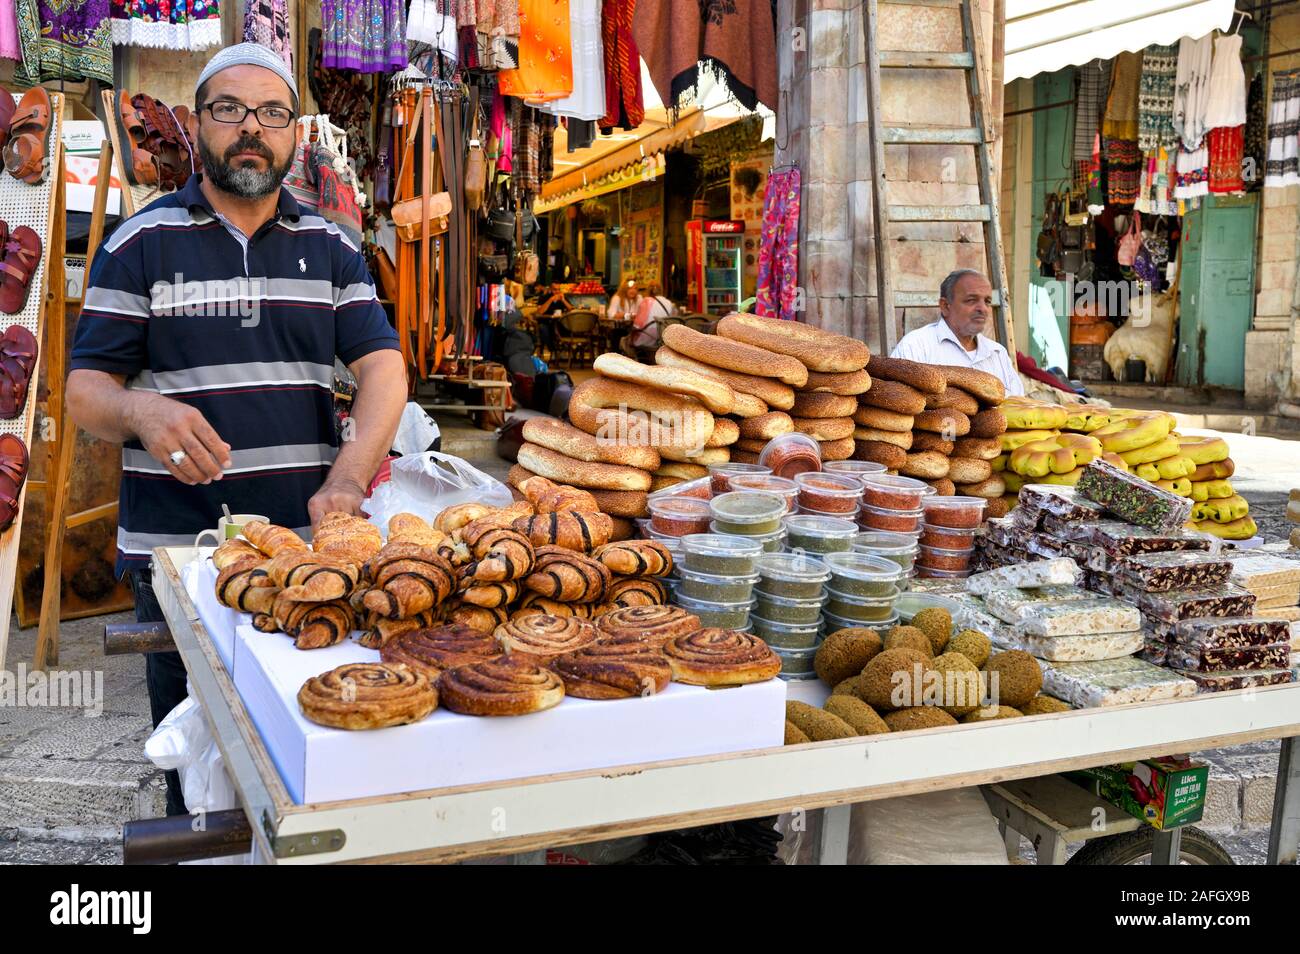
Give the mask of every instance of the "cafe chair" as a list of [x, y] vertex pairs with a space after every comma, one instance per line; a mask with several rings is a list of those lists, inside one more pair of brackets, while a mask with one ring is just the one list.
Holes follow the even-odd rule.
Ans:
[[596, 357], [597, 341], [599, 333], [599, 317], [593, 310], [575, 310], [564, 313], [556, 319], [555, 330], [556, 360], [565, 360], [567, 369], [572, 369], [574, 359], [582, 360], [586, 355], [592, 363]]

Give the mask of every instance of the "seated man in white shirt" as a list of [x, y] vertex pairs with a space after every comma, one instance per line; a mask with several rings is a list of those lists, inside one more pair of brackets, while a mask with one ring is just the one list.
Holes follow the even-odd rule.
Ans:
[[958, 269], [949, 274], [941, 284], [939, 306], [941, 319], [905, 335], [893, 350], [891, 357], [933, 364], [969, 367], [992, 374], [1003, 382], [1008, 396], [1021, 396], [1025, 393], [1023, 383], [1006, 349], [999, 343], [981, 335], [992, 313], [992, 289], [988, 280], [975, 269]]

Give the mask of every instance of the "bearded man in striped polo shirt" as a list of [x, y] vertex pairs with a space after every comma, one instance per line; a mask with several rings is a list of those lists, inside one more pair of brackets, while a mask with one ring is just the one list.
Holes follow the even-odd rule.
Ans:
[[[255, 513], [305, 534], [330, 510], [355, 513], [394, 436], [407, 393], [404, 364], [359, 249], [338, 227], [298, 203], [282, 186], [299, 141], [297, 89], [282, 59], [267, 47], [245, 42], [218, 52], [203, 71], [196, 89], [197, 144], [204, 171], [125, 221], [103, 242], [94, 259], [75, 339], [67, 388], [70, 413], [82, 428], [102, 439], [123, 443], [117, 569], [129, 576], [140, 622], [162, 620], [148, 571], [152, 547], [191, 544], [198, 531], [216, 526], [224, 503], [233, 513]], [[155, 725], [185, 697], [185, 670], [177, 653], [148, 655], [147, 678]], [[357, 378], [351, 439], [339, 446], [332, 408], [333, 368], [338, 357]], [[185, 812], [176, 772], [168, 773], [168, 813]]]

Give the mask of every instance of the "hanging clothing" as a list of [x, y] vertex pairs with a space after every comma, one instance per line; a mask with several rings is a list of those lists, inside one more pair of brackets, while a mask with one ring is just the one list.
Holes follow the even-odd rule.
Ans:
[[1267, 116], [1264, 87], [1264, 75], [1262, 71], [1256, 73], [1251, 81], [1247, 97], [1247, 120], [1244, 138], [1244, 176], [1248, 190], [1262, 188], [1265, 171], [1267, 150]]
[[498, 91], [494, 96], [490, 114], [491, 144], [495, 144], [495, 153], [489, 148], [487, 157], [490, 162], [494, 160], [496, 172], [509, 173], [513, 172], [514, 138], [512, 124], [509, 119], [506, 99]]
[[15, 71], [15, 80], [26, 85], [35, 85], [43, 81], [94, 79], [111, 85], [113, 81], [112, 58], [112, 32], [109, 0], [23, 0], [16, 10], [24, 62]]
[[1216, 194], [1237, 193], [1244, 191], [1244, 183], [1242, 175], [1242, 161], [1244, 153], [1244, 124], [1233, 127], [1219, 127], [1211, 129], [1207, 137], [1209, 156], [1209, 191]]
[[1274, 71], [1272, 79], [1272, 99], [1269, 113], [1268, 142], [1264, 184], [1266, 188], [1281, 188], [1300, 183], [1300, 70]]
[[1199, 147], [1207, 127], [1205, 121], [1210, 92], [1209, 85], [1211, 74], [1213, 51], [1213, 34], [1196, 40], [1184, 37], [1180, 40], [1173, 109], [1173, 130], [1187, 149], [1193, 150]]
[[518, 49], [520, 41], [519, 5], [515, 0], [460, 0], [475, 5], [475, 27], [477, 43], [477, 59], [481, 67], [487, 69], [508, 70], [518, 67]]
[[18, 27], [16, 3], [11, 0], [0, 0], [0, 58], [15, 60], [21, 60], [23, 53]]
[[1139, 147], [1149, 154], [1164, 146], [1171, 146], [1175, 140], [1173, 124], [1174, 93], [1177, 68], [1177, 56], [1174, 46], [1152, 45], [1143, 50], [1142, 71], [1139, 87]]
[[111, 0], [111, 31], [113, 44], [177, 50], [199, 51], [223, 44], [218, 0]]
[[1141, 53], [1123, 52], [1115, 58], [1102, 128], [1103, 137], [1116, 140], [1137, 140], [1139, 132], [1139, 91], [1142, 63]]
[[1208, 182], [1209, 172], [1209, 152], [1203, 141], [1201, 146], [1191, 150], [1180, 147], [1177, 153], [1175, 175], [1174, 198], [1178, 200], [1188, 200], [1207, 195], [1209, 190]]
[[407, 67], [405, 7], [403, 0], [324, 0], [322, 12], [322, 65], [327, 69], [350, 70], [362, 73], [392, 72]]
[[631, 130], [637, 128], [644, 120], [644, 106], [641, 78], [639, 49], [633, 33], [633, 23], [637, 0], [603, 0], [601, 13], [606, 103], [605, 113], [598, 123], [606, 131], [615, 127]]
[[798, 242], [801, 178], [799, 168], [768, 175], [764, 199], [763, 215], [760, 230], [760, 250], [756, 288], [755, 314], [795, 321], [798, 286]]
[[1078, 68], [1079, 84], [1077, 99], [1073, 152], [1074, 160], [1090, 161], [1101, 118], [1104, 111], [1107, 91], [1109, 87], [1111, 64], [1109, 60], [1094, 60]]
[[605, 112], [605, 86], [603, 48], [601, 34], [601, 0], [569, 0], [570, 29], [573, 91], [571, 95], [546, 103], [538, 104], [538, 108], [558, 116], [571, 117], [580, 120], [593, 120], [601, 118]]
[[1178, 215], [1177, 202], [1174, 193], [1176, 174], [1175, 164], [1177, 151], [1161, 146], [1144, 154], [1138, 197], [1134, 207], [1140, 212], [1156, 215]]
[[[514, 134], [513, 176], [524, 196], [535, 196], [540, 193], [542, 185], [550, 179], [553, 171], [553, 139], [555, 118], [512, 99], [512, 106], [517, 112]], [[523, 197], [524, 206], [530, 205], [532, 201]]]
[[323, 67], [323, 43], [320, 30], [313, 28], [309, 34], [309, 57], [312, 67], [308, 77], [309, 88], [318, 105], [320, 113], [329, 115], [332, 123], [345, 131], [348, 142], [349, 159], [354, 162], [358, 178], [364, 180], [372, 177], [376, 163], [376, 152], [371, 140], [372, 97], [368, 82], [360, 73], [332, 71]]
[[567, 122], [567, 131], [566, 142], [567, 152], [571, 153], [591, 146], [597, 135], [596, 122], [591, 120], [581, 120], [569, 118]]
[[533, 105], [565, 98], [574, 91], [574, 72], [571, 51], [569, 0], [519, 0], [520, 33], [517, 69], [499, 71], [498, 88], [503, 95], [518, 97]]
[[647, 63], [651, 79], [664, 104], [671, 108], [680, 105], [684, 95], [698, 88], [701, 69], [714, 71], [724, 77], [728, 90], [745, 109], [754, 110], [759, 102], [776, 111], [778, 90], [775, 28], [771, 0], [698, 0], [698, 19], [690, 5], [666, 0], [638, 0], [633, 21], [633, 33]]
[[292, 70], [292, 46], [290, 40], [286, 4], [286, 0], [246, 0], [243, 40], [250, 42], [255, 42], [272, 49], [278, 53], [288, 66]]
[[1140, 185], [1140, 172], [1143, 158], [1135, 140], [1103, 138], [1103, 147], [1106, 166], [1107, 201], [1113, 204], [1133, 204], [1138, 196]]
[[1235, 35], [1219, 36], [1215, 41], [1209, 100], [1206, 111], [1205, 121], [1207, 129], [1242, 126], [1246, 121], [1246, 82], [1241, 60], [1242, 37]]

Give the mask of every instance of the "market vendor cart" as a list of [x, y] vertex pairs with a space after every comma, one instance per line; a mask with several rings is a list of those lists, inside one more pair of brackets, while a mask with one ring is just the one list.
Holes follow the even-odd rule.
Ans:
[[263, 863], [448, 862], [499, 855], [531, 856], [546, 848], [793, 811], [826, 809], [818, 845], [821, 864], [846, 863], [851, 803], [1004, 781], [1129, 760], [1266, 739], [1283, 739], [1268, 858], [1274, 863], [1295, 864], [1300, 835], [1300, 768], [1293, 757], [1294, 737], [1300, 734], [1300, 684], [1200, 695], [1187, 699], [1065, 712], [985, 723], [583, 771], [334, 802], [294, 804], [182, 582], [180, 568], [195, 558], [192, 549], [181, 547], [154, 550], [155, 589], [176, 647], [184, 659], [193, 691], [204, 710], [252, 830], [254, 857]]

